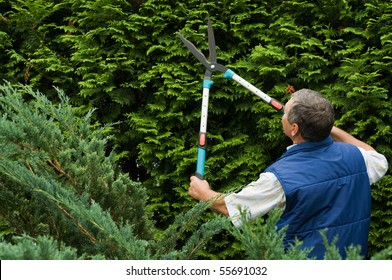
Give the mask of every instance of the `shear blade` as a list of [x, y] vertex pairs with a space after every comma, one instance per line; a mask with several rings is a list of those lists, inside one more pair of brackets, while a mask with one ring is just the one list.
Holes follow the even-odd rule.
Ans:
[[219, 71], [223, 73], [228, 69], [225, 66], [217, 63], [217, 57], [215, 45], [215, 40], [212, 26], [210, 18], [208, 21], [208, 35], [209, 57], [208, 61], [205, 56], [188, 40], [179, 32], [177, 34], [181, 40], [185, 45], [192, 53], [203, 65], [206, 68], [205, 77], [209, 78], [213, 72]]
[[215, 39], [213, 30], [212, 25], [210, 18], [208, 18], [208, 37], [209, 55], [209, 61], [214, 63], [217, 62], [217, 56], [216, 52]]
[[210, 64], [207, 60], [205, 56], [199, 51], [198, 52], [197, 48], [180, 33], [177, 34], [185, 45], [200, 62], [208, 69], [210, 68]]

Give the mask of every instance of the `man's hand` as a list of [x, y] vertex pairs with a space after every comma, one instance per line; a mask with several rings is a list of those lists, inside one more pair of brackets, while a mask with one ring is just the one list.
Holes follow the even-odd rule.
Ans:
[[199, 201], [209, 201], [212, 203], [211, 208], [213, 211], [221, 213], [227, 216], [229, 215], [224, 199], [224, 194], [213, 191], [210, 187], [208, 181], [199, 179], [195, 176], [190, 176], [190, 187], [188, 192], [191, 197]]
[[195, 176], [191, 176], [190, 178], [190, 182], [189, 195], [195, 199], [200, 201], [204, 201], [210, 199], [214, 194], [209, 185], [208, 181], [199, 179]]

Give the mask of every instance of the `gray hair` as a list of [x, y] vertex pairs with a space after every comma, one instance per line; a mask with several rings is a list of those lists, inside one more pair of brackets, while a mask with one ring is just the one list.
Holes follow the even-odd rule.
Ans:
[[287, 119], [290, 124], [297, 123], [302, 136], [307, 141], [314, 142], [323, 140], [329, 136], [334, 123], [334, 110], [332, 104], [323, 96], [318, 92], [308, 89], [302, 89], [292, 94], [293, 104], [288, 113]]

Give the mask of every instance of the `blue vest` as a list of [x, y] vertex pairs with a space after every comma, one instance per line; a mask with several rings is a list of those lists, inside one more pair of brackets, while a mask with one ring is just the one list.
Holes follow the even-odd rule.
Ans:
[[345, 249], [351, 245], [361, 245], [361, 255], [366, 258], [370, 218], [371, 197], [369, 180], [364, 159], [358, 148], [350, 144], [333, 142], [330, 136], [321, 142], [307, 142], [296, 145], [288, 150], [282, 157], [264, 171], [274, 173], [282, 185], [286, 198], [286, 208], [277, 224], [279, 230], [288, 224], [288, 228], [284, 242], [285, 247], [289, 249], [289, 244], [294, 242], [296, 237], [303, 242], [302, 248], [314, 248], [308, 256], [324, 259], [325, 248], [320, 231], [327, 228], [327, 236], [330, 243], [337, 234], [338, 238], [336, 244], [343, 259], [347, 258]]

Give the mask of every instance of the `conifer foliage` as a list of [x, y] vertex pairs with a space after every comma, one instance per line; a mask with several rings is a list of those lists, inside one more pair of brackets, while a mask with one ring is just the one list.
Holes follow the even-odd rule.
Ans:
[[[83, 117], [76, 117], [75, 111], [62, 91], [57, 90], [60, 102], [55, 105], [39, 92], [33, 91], [31, 87], [21, 86], [14, 87], [7, 83], [0, 86], [0, 109], [4, 115], [0, 121], [1, 160], [0, 165], [0, 201], [3, 206], [0, 213], [0, 220], [4, 228], [8, 229], [8, 234], [15, 235], [27, 234], [32, 236], [16, 239], [18, 243], [30, 249], [15, 247], [16, 252], [22, 250], [20, 254], [13, 257], [40, 258], [50, 257], [37, 252], [35, 256], [31, 251], [31, 237], [37, 237], [37, 241], [43, 252], [54, 244], [54, 238], [61, 244], [65, 244], [65, 251], [58, 255], [57, 250], [51, 253], [51, 258], [72, 258], [76, 256], [72, 248], [77, 248], [80, 256], [97, 258], [120, 259], [187, 259], [196, 257], [196, 252], [214, 235], [222, 228], [219, 217], [202, 225], [198, 231], [188, 234], [188, 240], [183, 241], [187, 229], [198, 224], [198, 218], [208, 205], [201, 203], [189, 211], [182, 213], [168, 229], [159, 234], [155, 229], [146, 209], [146, 190], [138, 183], [133, 181], [116, 167], [115, 153], [107, 151], [106, 146], [110, 138], [110, 126], [97, 126], [91, 122], [91, 112]], [[3, 244], [4, 250], [11, 248]], [[8, 257], [5, 250], [3, 257]]]

